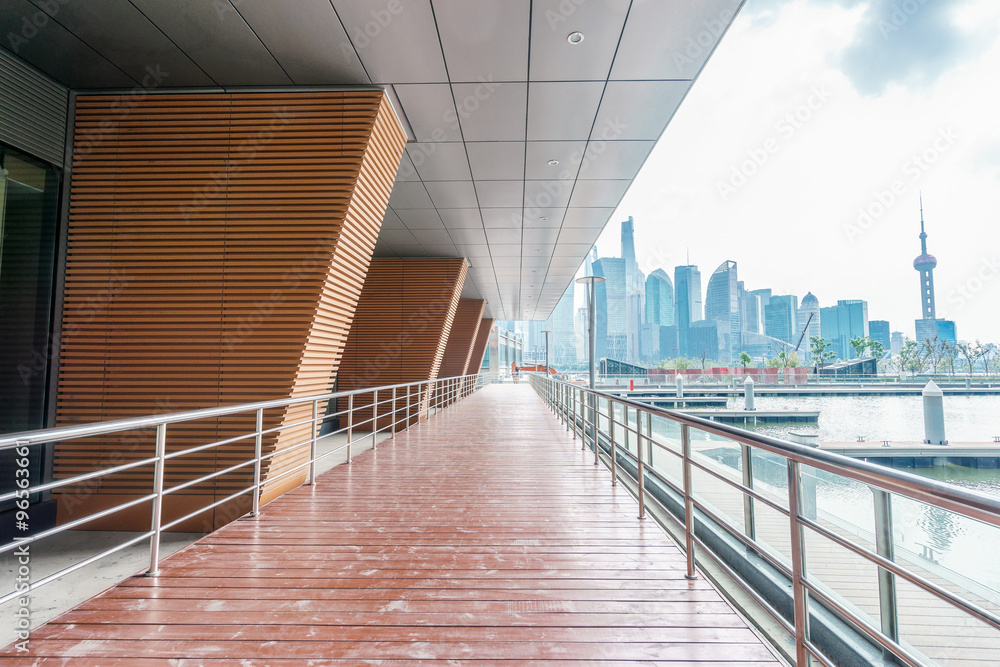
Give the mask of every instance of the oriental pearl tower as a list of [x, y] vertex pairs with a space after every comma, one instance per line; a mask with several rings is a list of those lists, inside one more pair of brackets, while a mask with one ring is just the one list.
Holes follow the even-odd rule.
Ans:
[[927, 252], [927, 235], [925, 231], [921, 196], [920, 200], [921, 232], [919, 236], [921, 243], [921, 253], [913, 262], [913, 266], [920, 274], [921, 287], [922, 319], [931, 320], [936, 319], [933, 274], [933, 270], [937, 264], [936, 258]]

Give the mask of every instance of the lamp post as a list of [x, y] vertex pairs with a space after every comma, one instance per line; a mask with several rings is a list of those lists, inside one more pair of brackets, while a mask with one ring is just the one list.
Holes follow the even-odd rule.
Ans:
[[597, 283], [605, 282], [605, 278], [601, 276], [586, 276], [576, 279], [577, 283], [589, 285], [588, 304], [589, 353], [589, 385], [591, 389], [595, 389], [595, 354], [596, 350], [595, 335], [595, 322], [596, 318], [595, 311], [595, 287]]
[[545, 366], [544, 373], [545, 377], [548, 377], [549, 361], [549, 334], [552, 333], [550, 330], [545, 330], [542, 332], [545, 336], [545, 352], [544, 356]]

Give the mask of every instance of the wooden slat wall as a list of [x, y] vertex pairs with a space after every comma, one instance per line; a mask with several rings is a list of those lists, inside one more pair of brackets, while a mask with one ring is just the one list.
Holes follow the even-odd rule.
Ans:
[[[79, 95], [77, 103], [58, 411], [60, 425], [317, 393], [331, 388], [406, 139], [381, 91], [346, 92], [217, 93], [135, 96]], [[56, 450], [55, 474], [60, 477], [149, 455], [151, 439], [143, 433], [123, 447], [121, 439], [59, 444]], [[60, 519], [65, 521], [149, 491], [152, 471], [146, 467], [106, 480], [98, 487], [61, 493]], [[167, 486], [222, 468], [253, 454], [253, 439], [182, 458], [167, 467]], [[168, 428], [168, 450], [234, 436], [253, 427], [253, 415]], [[164, 511], [167, 519], [247, 485], [248, 473], [231, 475], [173, 496]], [[298, 411], [266, 413], [265, 428], [280, 429], [264, 440], [268, 451], [281, 450], [305, 432], [281, 426], [299, 417]], [[181, 528], [214, 528], [239, 516], [246, 507], [236, 502]], [[144, 507], [98, 526], [148, 529], [148, 507]], [[284, 470], [294, 457], [279, 454], [264, 472]]]
[[[343, 391], [369, 387], [434, 379], [438, 377], [448, 338], [452, 327], [467, 269], [465, 259], [377, 259], [372, 260], [338, 373], [338, 390]], [[415, 422], [419, 412], [426, 409], [427, 396], [418, 401], [415, 395], [410, 399], [411, 423]], [[354, 423], [371, 419], [371, 407], [357, 410]], [[355, 409], [371, 404], [371, 395], [356, 400]], [[392, 405], [386, 405], [379, 410], [380, 415], [387, 413]], [[347, 409], [347, 401], [341, 399], [338, 410]], [[400, 399], [396, 407], [404, 409], [406, 399]], [[388, 417], [379, 420], [380, 427], [388, 424]]]
[[480, 321], [473, 348], [465, 374], [479, 373], [489, 341], [494, 320], [491, 318], [485, 318]]
[[[460, 300], [446, 346], [439, 376], [444, 378], [464, 375], [473, 351], [476, 336], [485, 306], [485, 300]], [[454, 391], [449, 393], [453, 398]]]

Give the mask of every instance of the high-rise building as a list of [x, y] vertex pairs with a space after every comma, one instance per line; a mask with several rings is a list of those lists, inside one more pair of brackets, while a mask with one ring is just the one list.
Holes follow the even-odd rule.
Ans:
[[869, 337], [874, 340], [880, 342], [883, 346], [886, 352], [891, 350], [891, 329], [889, 321], [879, 320], [869, 320]]
[[623, 259], [603, 257], [593, 262], [594, 275], [604, 277], [606, 281], [595, 284], [595, 304], [596, 316], [595, 351], [596, 359], [609, 358], [625, 362], [627, 354], [627, 329], [625, 263]]
[[[747, 291], [741, 288], [740, 295], [741, 302], [740, 313], [741, 327], [744, 332], [757, 333], [762, 333], [762, 308], [760, 295], [753, 291]], [[741, 286], [743, 281], [739, 281]]]
[[954, 344], [957, 340], [956, 326], [953, 320], [936, 319], [936, 312], [933, 273], [937, 263], [936, 258], [928, 253], [921, 196], [920, 205], [920, 216], [921, 232], [919, 236], [921, 243], [921, 254], [913, 261], [913, 267], [920, 273], [922, 318], [915, 320], [915, 328], [916, 340], [920, 342], [936, 339]]
[[771, 295], [764, 307], [765, 335], [796, 345], [800, 333], [798, 321], [798, 297], [793, 295]]
[[674, 325], [674, 288], [671, 279], [663, 269], [656, 269], [645, 279], [646, 319], [648, 323], [659, 325]]
[[818, 298], [810, 292], [801, 300], [798, 312], [798, 326], [799, 330], [806, 329], [806, 334], [800, 349], [800, 354], [808, 361], [811, 357], [810, 347], [809, 343], [811, 338], [821, 336], [820, 309]]
[[689, 347], [688, 331], [692, 323], [703, 319], [702, 310], [701, 276], [697, 266], [693, 265], [675, 266], [674, 276], [675, 298], [675, 321], [678, 331], [680, 352], [681, 356], [692, 354]]
[[823, 338], [831, 344], [831, 350], [837, 354], [838, 358], [844, 360], [853, 358], [857, 356], [850, 343], [851, 339], [869, 336], [868, 303], [863, 300], [838, 300], [836, 306], [821, 308], [821, 333]]
[[660, 359], [673, 359], [679, 357], [679, 352], [678, 329], [676, 325], [670, 325], [668, 326], [660, 325], [659, 329], [660, 343], [659, 347], [660, 351]]
[[904, 344], [904, 336], [903, 332], [896, 331], [890, 333], [890, 347], [891, 353], [894, 357], [899, 354]]
[[624, 267], [625, 286], [626, 352], [624, 360], [630, 363], [636, 363], [640, 360], [641, 352], [640, 338], [641, 334], [641, 327], [644, 317], [645, 279], [638, 266], [635, 253], [634, 232], [634, 221], [631, 216], [621, 223], [621, 250]]
[[705, 319], [692, 323], [688, 330], [689, 356], [695, 359], [703, 358], [707, 361], [718, 361], [725, 343], [726, 331], [726, 323], [711, 319]]
[[576, 363], [577, 359], [575, 327], [574, 319], [575, 311], [575, 283], [571, 282], [557, 304], [548, 321], [546, 327], [551, 333], [549, 337], [549, 365], [558, 366]]
[[739, 354], [741, 327], [739, 313], [739, 290], [737, 272], [737, 263], [733, 261], [725, 261], [713, 273], [708, 282], [705, 301], [705, 318], [719, 321], [722, 342], [718, 358], [725, 363], [731, 363], [735, 355]]

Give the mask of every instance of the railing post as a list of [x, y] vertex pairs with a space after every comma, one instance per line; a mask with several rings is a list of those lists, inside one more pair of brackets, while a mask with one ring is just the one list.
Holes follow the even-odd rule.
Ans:
[[396, 412], [397, 410], [397, 388], [394, 386], [392, 390], [391, 417], [391, 434], [394, 436], [396, 432], [397, 418]]
[[617, 485], [617, 464], [616, 460], [617, 448], [615, 433], [616, 428], [615, 417], [615, 403], [613, 399], [609, 399], [609, 429], [610, 439], [612, 486]]
[[[645, 503], [644, 472], [644, 465], [642, 453], [642, 423], [641, 414], [637, 407], [636, 412], [637, 469], [638, 495], [639, 512], [638, 519], [645, 519]], [[627, 422], [627, 412], [628, 408], [626, 406], [626, 424]]]
[[409, 429], [410, 423], [410, 417], [411, 395], [411, 389], [412, 385], [409, 384], [405, 387], [407, 388], [406, 405], [406, 413], [405, 428]]
[[352, 460], [352, 452], [351, 450], [353, 437], [354, 397], [354, 393], [348, 395], [348, 419], [347, 434], [346, 457], [346, 461], [349, 465]]
[[683, 462], [683, 482], [685, 506], [685, 544], [687, 565], [686, 579], [697, 579], [694, 549], [694, 503], [693, 499], [690, 426], [686, 424], [681, 424], [681, 439]]
[[256, 412], [255, 450], [254, 471], [254, 480], [252, 504], [251, 516], [259, 516], [260, 487], [261, 471], [262, 440], [263, 420], [263, 408], [258, 408]]
[[317, 439], [316, 435], [318, 412], [318, 400], [312, 400], [312, 417], [311, 428], [310, 451], [309, 480], [309, 484], [315, 484], [316, 474], [316, 451]]
[[[889, 493], [871, 486], [874, 496], [876, 552], [889, 561], [894, 561], [894, 549], [891, 501]], [[895, 575], [879, 566], [878, 577], [881, 629], [884, 634], [895, 642], [899, 644], [899, 635], [897, 601], [895, 581]], [[883, 649], [884, 657], [890, 662], [893, 658], [893, 653], [887, 649]]]
[[379, 419], [378, 389], [375, 389], [373, 399], [373, 411], [372, 420], [373, 428], [372, 439], [373, 437], [372, 446], [373, 451], [377, 449], [377, 437], [379, 429], [378, 421]]
[[[753, 488], [753, 475], [752, 452], [750, 446], [741, 442], [742, 483], [746, 488]], [[753, 497], [745, 493], [743, 495], [745, 533], [751, 540], [755, 540], [755, 529], [754, 502]]]
[[648, 463], [647, 464], [652, 471], [654, 468], [654, 462], [653, 455], [654, 447], [653, 440], [652, 417], [652, 413], [648, 412], [646, 414], [646, 421], [648, 456]]
[[800, 666], [808, 666], [808, 653], [805, 644], [808, 633], [806, 590], [802, 580], [804, 569], [804, 554], [802, 546], [802, 527], [800, 522], [801, 476], [801, 468], [799, 462], [789, 459], [787, 463], [788, 467], [788, 481], [790, 528], [790, 544], [794, 609], [794, 633], [796, 649], [796, 664]]
[[599, 430], [596, 425], [602, 420], [599, 414], [601, 407], [601, 403], [595, 394], [590, 394], [590, 412], [593, 422], [589, 427], [592, 428], [594, 447], [594, 466], [601, 462], [600, 449], [597, 445], [597, 435]]
[[151, 522], [151, 529], [152, 533], [150, 544], [150, 564], [146, 576], [155, 576], [160, 572], [158, 567], [161, 531], [164, 475], [165, 461], [165, 440], [166, 424], [158, 424], [156, 432], [155, 452], [156, 460], [154, 471], [154, 495]]

